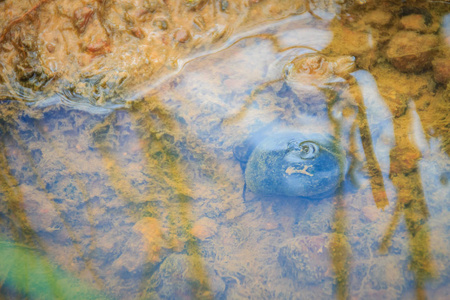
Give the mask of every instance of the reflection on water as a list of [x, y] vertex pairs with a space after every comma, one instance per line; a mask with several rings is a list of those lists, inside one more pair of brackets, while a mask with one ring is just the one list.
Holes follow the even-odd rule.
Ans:
[[[71, 298], [230, 299], [395, 298], [443, 299], [448, 297], [449, 268], [448, 207], [449, 191], [448, 122], [448, 74], [435, 64], [449, 56], [446, 31], [438, 31], [443, 12], [432, 5], [396, 7], [393, 3], [390, 11], [370, 5], [351, 7], [335, 16], [318, 10], [264, 26], [244, 37], [237, 37], [223, 50], [194, 58], [177, 74], [138, 90], [126, 104], [104, 114], [93, 108], [51, 104], [31, 106], [6, 99], [0, 105], [0, 293], [7, 298]], [[414, 43], [400, 38], [412, 32], [430, 43], [425, 49], [411, 44], [407, 56], [398, 52], [402, 43]]]

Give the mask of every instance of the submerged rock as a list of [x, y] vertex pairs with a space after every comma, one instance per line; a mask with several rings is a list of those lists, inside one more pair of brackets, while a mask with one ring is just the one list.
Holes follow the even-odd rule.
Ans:
[[447, 84], [450, 80], [450, 55], [446, 56], [448, 57], [439, 58], [435, 58], [433, 62], [433, 68], [435, 81], [439, 83]]
[[365, 23], [368, 24], [375, 26], [384, 26], [388, 24], [392, 19], [392, 13], [388, 11], [386, 11], [382, 9], [377, 9], [367, 13], [364, 18]]
[[209, 218], [205, 217], [195, 222], [193, 227], [191, 230], [192, 235], [197, 238], [203, 241], [204, 240], [213, 236], [217, 233], [217, 225], [215, 221]]
[[424, 16], [420, 14], [412, 14], [402, 18], [400, 21], [400, 27], [404, 29], [409, 30], [420, 32], [422, 32], [426, 31], [427, 27], [426, 21]]
[[213, 270], [204, 265], [199, 259], [199, 257], [191, 256], [183, 254], [172, 254], [164, 260], [157, 271], [152, 276], [150, 280], [149, 293], [147, 296], [151, 299], [207, 299], [219, 297], [225, 290], [225, 284], [219, 276], [215, 274]]
[[392, 38], [388, 45], [388, 48], [386, 53], [389, 60], [400, 72], [421, 72], [431, 67], [431, 62], [434, 54], [436, 53], [439, 42], [437, 36], [430, 34], [420, 34], [410, 31], [400, 31]]
[[330, 261], [328, 248], [329, 240], [328, 235], [323, 235], [319, 236], [301, 236], [289, 240], [279, 249], [278, 260], [283, 270], [283, 275], [292, 279], [299, 284], [318, 284], [323, 282], [326, 280], [332, 280], [332, 275], [333, 273], [330, 269]]

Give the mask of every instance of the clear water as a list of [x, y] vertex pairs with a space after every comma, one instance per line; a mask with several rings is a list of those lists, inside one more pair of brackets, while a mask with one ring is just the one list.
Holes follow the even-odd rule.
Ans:
[[[450, 172], [448, 124], [448, 89], [444, 83], [436, 82], [436, 68], [417, 72], [401, 72], [377, 51], [384, 51], [386, 42], [381, 35], [390, 27], [362, 10], [365, 30], [348, 32], [345, 16], [317, 10], [315, 16], [305, 13], [269, 23], [233, 36], [216, 51], [195, 55], [181, 61], [179, 72], [142, 83], [118, 102], [94, 105], [58, 94], [30, 105], [17, 100], [5, 99], [0, 102], [0, 198], [0, 292], [3, 298], [70, 299], [211, 299], [327, 299], [331, 298], [376, 299], [448, 299], [450, 268], [449, 222]], [[331, 152], [337, 159], [335, 165], [328, 157], [320, 164], [304, 148], [291, 155], [310, 155], [300, 162], [289, 156], [283, 163], [270, 165], [270, 159], [287, 157], [289, 142], [274, 148], [263, 147], [264, 160], [252, 156], [267, 138], [276, 144], [286, 132], [291, 135], [304, 134], [304, 140], [318, 145], [318, 156]], [[443, 53], [448, 50], [448, 15], [442, 18], [439, 49]], [[290, 193], [300, 185], [308, 186], [306, 197], [294, 197]], [[260, 168], [256, 175], [248, 170], [252, 158]], [[312, 180], [328, 178], [333, 170], [341, 176], [328, 182]], [[306, 59], [302, 65], [288, 65], [298, 57]], [[325, 137], [334, 146], [324, 147], [319, 137]], [[289, 180], [284, 187], [275, 178]]]

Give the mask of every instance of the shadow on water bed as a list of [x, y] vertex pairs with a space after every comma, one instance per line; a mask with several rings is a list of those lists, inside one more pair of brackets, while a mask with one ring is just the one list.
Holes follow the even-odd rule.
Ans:
[[[158, 299], [347, 299], [448, 298], [450, 266], [448, 227], [450, 161], [448, 155], [448, 71], [440, 67], [449, 56], [448, 5], [430, 2], [399, 4], [387, 2], [384, 8], [370, 3], [342, 6], [336, 15], [315, 9], [313, 14], [300, 14], [234, 39], [219, 51], [192, 59], [179, 73], [140, 88], [113, 110], [93, 100], [99, 109], [61, 103], [31, 106], [15, 99], [0, 102], [0, 253], [0, 294], [10, 298], [98, 299], [103, 297]], [[421, 40], [422, 46], [402, 35], [412, 35]], [[400, 50], [404, 42], [410, 51], [405, 57]]]

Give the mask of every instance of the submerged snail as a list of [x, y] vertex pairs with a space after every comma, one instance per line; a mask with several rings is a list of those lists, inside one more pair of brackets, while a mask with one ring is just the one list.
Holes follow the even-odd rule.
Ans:
[[266, 195], [275, 195], [311, 198], [321, 198], [333, 193], [340, 184], [345, 174], [346, 166], [346, 155], [344, 150], [339, 147], [332, 136], [316, 133], [304, 133], [296, 131], [284, 131], [272, 134], [261, 139], [259, 143], [249, 147], [244, 157], [237, 158], [243, 163], [244, 175], [247, 188], [255, 194]]

